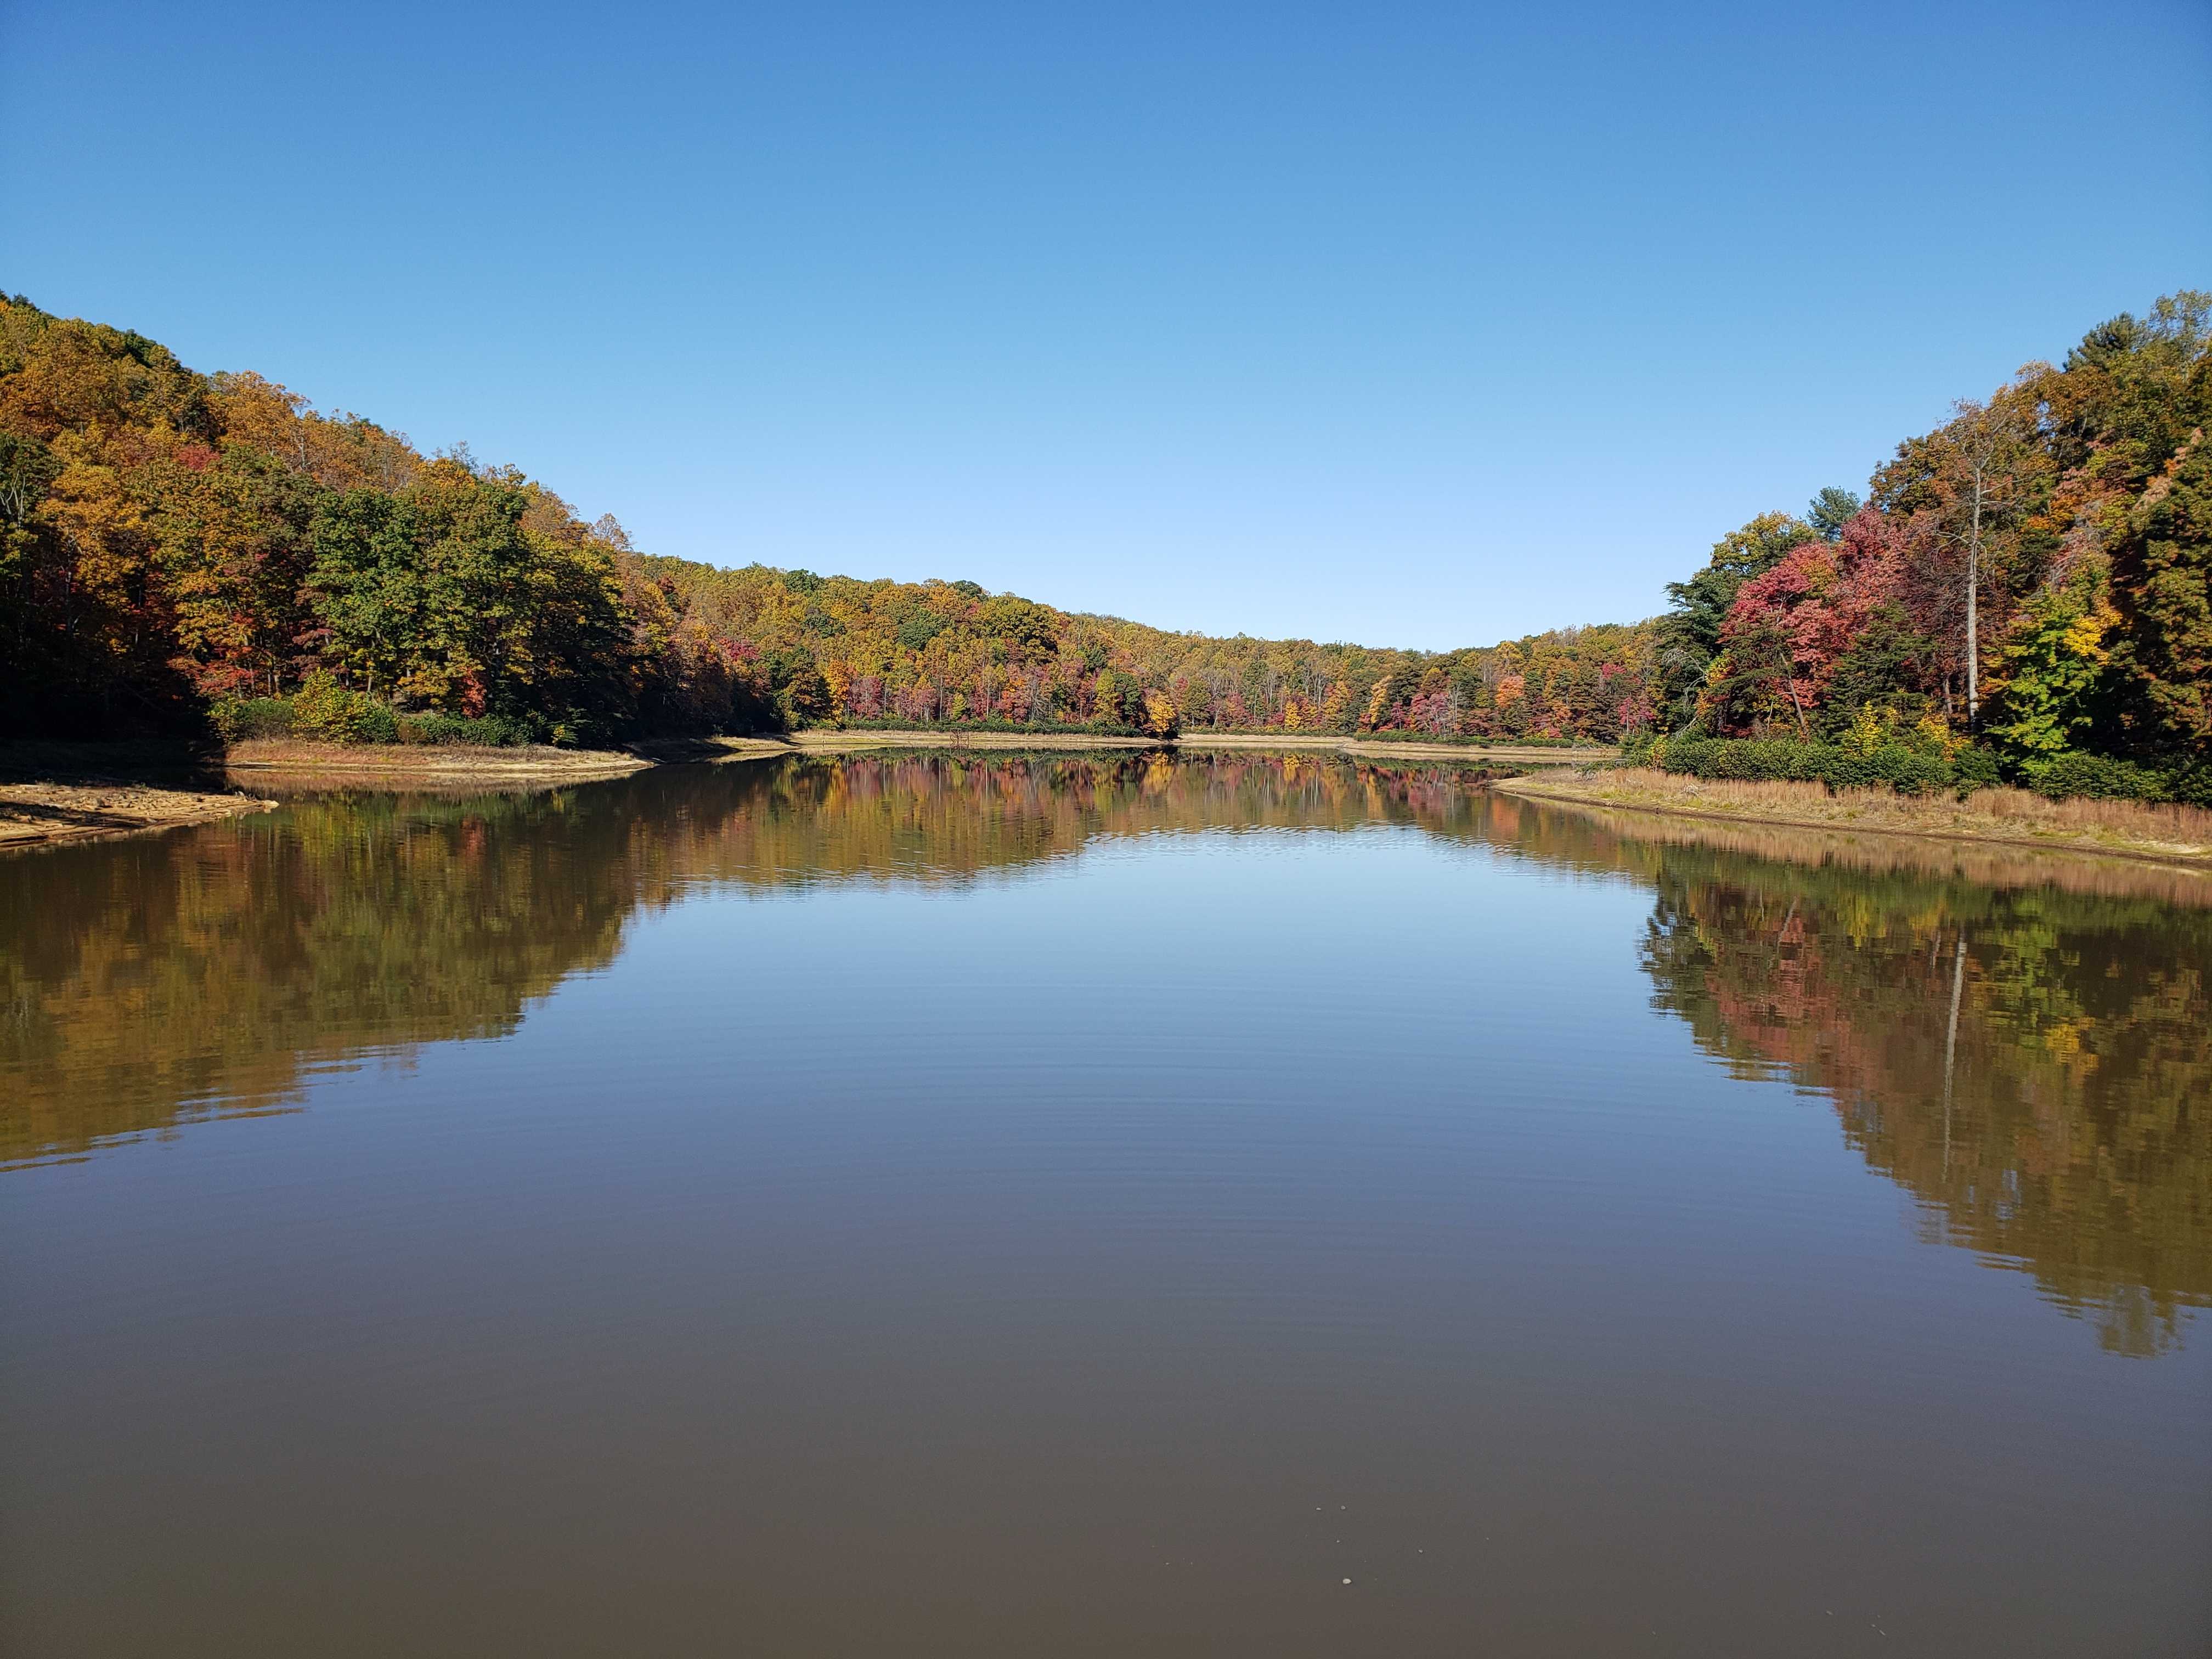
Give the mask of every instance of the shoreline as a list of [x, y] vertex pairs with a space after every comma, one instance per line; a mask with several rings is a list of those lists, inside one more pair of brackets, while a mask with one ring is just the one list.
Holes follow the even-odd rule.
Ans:
[[809, 729], [775, 738], [708, 738], [696, 743], [723, 750], [732, 758], [800, 753], [837, 753], [888, 748], [1020, 750], [1180, 750], [1336, 752], [1366, 758], [1450, 759], [1468, 762], [1561, 766], [1581, 763], [1610, 750], [1385, 741], [1324, 733], [1201, 732], [1161, 738], [1088, 733], [924, 731], [855, 728]]
[[1495, 780], [1491, 788], [1521, 799], [1599, 811], [1791, 829], [1908, 838], [2126, 860], [2212, 876], [2212, 842], [2166, 841], [2112, 829], [2075, 827], [1976, 808], [1975, 800], [1987, 795], [2015, 795], [2021, 792], [1985, 791], [1961, 804], [1948, 797], [1911, 798], [1869, 789], [1831, 796], [1827, 811], [1807, 810], [1803, 800], [1755, 802], [1741, 797], [1759, 788], [1795, 789], [1800, 786], [1735, 786], [1638, 770], [1632, 778], [1618, 773], [1592, 776], [1525, 775]]
[[1521, 799], [1589, 811], [2120, 859], [2212, 878], [2212, 836], [2201, 813], [2160, 822], [2160, 810], [2118, 803], [2047, 803], [2018, 791], [1982, 791], [1965, 802], [1861, 790], [1828, 796], [1820, 786], [1734, 784], [1632, 769], [1574, 773], [1589, 751], [1376, 742], [1333, 735], [1209, 734], [1165, 739], [1090, 733], [931, 732], [860, 729], [644, 742], [628, 750], [340, 744], [266, 738], [208, 749], [153, 743], [0, 744], [0, 851], [155, 831], [276, 809], [252, 787], [340, 778], [370, 788], [405, 783], [558, 784], [611, 780], [665, 764], [708, 763], [899, 749], [964, 751], [1188, 750], [1195, 753], [1284, 750], [1537, 767], [1540, 770], [1491, 779], [1492, 789]]
[[1018, 750], [1054, 750], [1069, 751], [1147, 749], [1163, 746], [1166, 740], [1147, 737], [1079, 732], [1036, 732], [924, 731], [854, 728], [850, 729], [805, 729], [778, 738], [708, 739], [717, 744], [770, 743], [776, 752], [832, 754], [886, 748]]
[[1365, 758], [1559, 766], [1586, 757], [1589, 751], [1381, 742], [1331, 734], [1205, 733], [1170, 738], [1079, 732], [857, 729], [811, 729], [768, 736], [647, 739], [620, 750], [456, 745], [346, 744], [293, 738], [257, 738], [226, 745], [167, 739], [0, 743], [0, 850], [49, 845], [102, 836], [151, 832], [272, 809], [283, 803], [259, 799], [259, 790], [325, 783], [362, 787], [562, 784], [612, 780], [665, 764], [720, 763], [800, 755], [830, 756], [902, 749], [962, 752], [1189, 750], [1328, 752]]
[[277, 738], [247, 739], [218, 751], [216, 763], [230, 772], [308, 772], [433, 776], [502, 777], [520, 779], [580, 779], [624, 775], [658, 763], [628, 751], [567, 750], [539, 745], [509, 748], [468, 745], [340, 744]]
[[1187, 734], [1169, 743], [1176, 747], [1197, 750], [1298, 750], [1333, 751], [1365, 758], [1449, 759], [1480, 763], [1505, 763], [1518, 765], [1564, 766], [1580, 764], [1599, 757], [1611, 757], [1614, 750], [1532, 745], [1494, 744], [1455, 744], [1411, 739], [1401, 741], [1333, 734], [1281, 734], [1235, 732]]
[[227, 794], [117, 779], [70, 782], [0, 779], [0, 851], [141, 834], [275, 810], [281, 803], [242, 793]]

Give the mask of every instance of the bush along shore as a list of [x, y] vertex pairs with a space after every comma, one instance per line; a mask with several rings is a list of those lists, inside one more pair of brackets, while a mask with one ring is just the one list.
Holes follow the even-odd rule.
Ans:
[[1732, 739], [1679, 736], [1631, 741], [1621, 747], [1624, 762], [1656, 771], [1711, 781], [1817, 783], [1836, 792], [1883, 787], [1910, 798], [1948, 792], [1961, 796], [2002, 783], [2018, 786], [2054, 800], [2071, 798], [2212, 807], [2212, 763], [2150, 766], [2105, 756], [2070, 754], [2018, 759], [1954, 740], [1940, 724], [1927, 720], [1907, 731], [1869, 705], [1838, 741], [1826, 743], [1777, 739]]
[[553, 743], [557, 732], [544, 721], [523, 716], [456, 714], [439, 710], [409, 713], [346, 687], [328, 673], [313, 673], [299, 692], [292, 696], [216, 700], [210, 710], [210, 723], [226, 744], [291, 739], [346, 745], [520, 747]]

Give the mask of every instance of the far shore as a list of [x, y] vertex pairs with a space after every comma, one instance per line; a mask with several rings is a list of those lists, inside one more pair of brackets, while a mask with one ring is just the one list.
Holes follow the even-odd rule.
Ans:
[[1555, 771], [1499, 779], [1492, 787], [1518, 797], [1573, 806], [1614, 809], [1650, 815], [1961, 842], [2153, 861], [2212, 873], [2212, 813], [2197, 809], [2092, 800], [2051, 801], [2025, 791], [2005, 788], [1978, 790], [1963, 802], [1948, 795], [1904, 797], [1883, 788], [1829, 793], [1823, 784], [1712, 781], [1638, 768], [1580, 772]]
[[805, 729], [777, 739], [719, 738], [709, 740], [720, 745], [754, 745], [768, 740], [777, 753], [837, 753], [885, 748], [939, 748], [1000, 750], [1139, 750], [1160, 746], [1162, 740], [1147, 737], [1076, 732], [1026, 732], [979, 731], [909, 731], [883, 729]]
[[1582, 763], [1612, 751], [1546, 746], [1485, 746], [1373, 739], [1329, 734], [1188, 732], [1170, 738], [1085, 733], [874, 729], [809, 729], [777, 738], [718, 738], [702, 740], [738, 757], [798, 753], [836, 753], [890, 748], [938, 748], [999, 750], [1072, 750], [1170, 749], [1193, 751], [1223, 750], [1335, 752], [1370, 758], [1442, 759], [1522, 765], [1562, 765]]
[[1363, 757], [1437, 759], [1503, 763], [1516, 765], [1561, 766], [1588, 763], [1594, 758], [1612, 758], [1613, 751], [1589, 747], [1499, 744], [1482, 745], [1370, 738], [1321, 733], [1282, 734], [1199, 732], [1186, 733], [1173, 741], [1176, 746], [1191, 750], [1231, 749], [1331, 750]]
[[856, 730], [644, 742], [630, 750], [339, 744], [285, 739], [255, 739], [223, 748], [153, 743], [0, 744], [0, 849], [172, 828], [275, 808], [261, 790], [333, 781], [368, 787], [562, 784], [616, 778], [661, 764], [920, 749], [963, 751], [1118, 750], [1172, 748], [1194, 752], [1302, 750], [1380, 759], [1446, 760], [1535, 769], [1492, 781], [1498, 792], [1559, 805], [1661, 817], [1957, 842], [2152, 861], [2212, 877], [2212, 811], [2105, 801], [2049, 801], [2018, 789], [1980, 790], [1962, 802], [1946, 796], [1901, 797], [1882, 789], [1829, 793], [1822, 784], [1717, 782], [1632, 768], [1594, 769], [1590, 750], [1366, 741], [1326, 734], [1195, 733], [1169, 739], [1086, 733]]
[[616, 778], [662, 764], [908, 750], [969, 751], [1127, 751], [1170, 747], [1194, 751], [1319, 751], [1365, 757], [1553, 766], [1589, 758], [1589, 750], [1474, 746], [1369, 740], [1324, 734], [1195, 733], [1172, 738], [1060, 732], [919, 731], [866, 728], [806, 730], [787, 734], [646, 740], [623, 750], [574, 750], [544, 746], [346, 744], [295, 738], [249, 739], [228, 745], [167, 739], [0, 743], [0, 848], [166, 829], [270, 809], [261, 791], [333, 785], [369, 787], [560, 785]]

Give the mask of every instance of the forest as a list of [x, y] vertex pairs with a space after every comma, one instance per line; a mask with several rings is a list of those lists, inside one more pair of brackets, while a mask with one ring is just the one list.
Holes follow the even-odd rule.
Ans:
[[1658, 616], [1440, 653], [1170, 632], [944, 580], [907, 584], [754, 565], [728, 569], [641, 551], [611, 515], [587, 522], [543, 483], [458, 448], [430, 456], [365, 416], [327, 412], [252, 373], [198, 374], [144, 336], [0, 300], [0, 734], [97, 738], [163, 732], [303, 734], [345, 740], [615, 743], [643, 737], [843, 725], [1169, 733], [1200, 729], [1617, 744], [1677, 770], [1796, 765], [1775, 752], [1895, 750], [2094, 787], [2114, 778], [2203, 780], [2212, 748], [2212, 464], [2203, 437], [2212, 393], [2212, 295], [2186, 291], [2094, 328], [2060, 364], [2034, 363], [1935, 429], [1902, 442], [1861, 492], [1826, 487], [1801, 513], [1766, 512], [1721, 538]]

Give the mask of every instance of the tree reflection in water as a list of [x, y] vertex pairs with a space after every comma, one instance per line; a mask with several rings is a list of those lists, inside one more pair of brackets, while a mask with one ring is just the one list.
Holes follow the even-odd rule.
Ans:
[[2055, 1304], [2094, 1320], [2108, 1347], [2148, 1354], [2176, 1341], [2185, 1310], [2212, 1300], [2212, 915], [2192, 876], [2148, 867], [1967, 848], [1589, 813], [1490, 794], [1474, 769], [1291, 754], [967, 756], [935, 751], [654, 770], [618, 781], [535, 791], [428, 793], [310, 791], [280, 813], [148, 839], [57, 848], [0, 864], [0, 1162], [48, 1161], [205, 1115], [289, 1109], [315, 1072], [405, 1056], [422, 1043], [500, 1036], [568, 976], [613, 963], [629, 917], [706, 885], [770, 890], [825, 883], [957, 884], [1032, 871], [1104, 836], [1400, 824], [1541, 865], [1636, 881], [1655, 894], [1641, 954], [1658, 1009], [1686, 1023], [1699, 1046], [1741, 1077], [1781, 1076], [1833, 1102], [1850, 1145], [1922, 1202], [1930, 1236], [2028, 1271]]
[[2069, 1313], [2092, 1318], [2110, 1350], [2152, 1354], [2176, 1342], [2185, 1310], [2212, 1304], [2212, 910], [2205, 878], [2160, 866], [1933, 842], [1538, 808], [1499, 797], [1486, 823], [1492, 837], [1549, 862], [1631, 873], [1656, 890], [1641, 954], [1658, 1009], [1686, 1021], [1700, 1047], [1742, 1078], [1779, 1076], [1833, 1103], [1849, 1145], [1920, 1202], [1929, 1237], [2031, 1273], [2045, 1297]]

